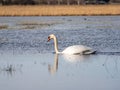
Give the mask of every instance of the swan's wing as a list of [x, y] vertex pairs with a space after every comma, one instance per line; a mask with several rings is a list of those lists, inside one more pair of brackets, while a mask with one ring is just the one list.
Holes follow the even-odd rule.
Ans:
[[91, 48], [81, 45], [75, 45], [73, 46], [68, 47], [61, 53], [70, 54], [91, 54], [91, 52], [93, 52]]
[[87, 50], [83, 52], [84, 55], [95, 54], [97, 52], [95, 51], [91, 49], [92, 50]]

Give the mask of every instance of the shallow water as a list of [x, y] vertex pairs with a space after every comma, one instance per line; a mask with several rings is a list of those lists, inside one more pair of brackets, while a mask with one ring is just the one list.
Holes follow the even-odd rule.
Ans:
[[[120, 24], [120, 16], [72, 16], [66, 17], [61, 17], [0, 17], [0, 26], [5, 25], [8, 27], [4, 28], [0, 28], [0, 90], [29, 90], [36, 90], [45, 89], [43, 90], [53, 89], [64, 90], [68, 89], [72, 90], [74, 89], [78, 90], [82, 89], [87, 90], [107, 90], [105, 89], [114, 90], [119, 90], [120, 88], [119, 84], [120, 82]], [[58, 55], [54, 54], [53, 41], [47, 43], [47, 38], [50, 33], [54, 33], [58, 38], [59, 50], [62, 51], [66, 47], [70, 45], [80, 44], [88, 46], [96, 50], [98, 54], [85, 56], [79, 55]]]

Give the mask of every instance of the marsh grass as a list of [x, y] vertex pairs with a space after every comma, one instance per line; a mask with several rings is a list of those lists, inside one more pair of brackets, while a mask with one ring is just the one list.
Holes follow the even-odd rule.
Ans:
[[68, 16], [79, 15], [120, 15], [120, 5], [78, 5], [80, 6], [76, 5], [50, 5], [51, 6], [47, 5], [37, 5], [33, 6], [27, 5], [29, 6], [0, 6], [0, 16], [65, 16], [70, 15]]
[[45, 22], [39, 22], [41, 23], [37, 22], [23, 22], [16, 25], [18, 25], [27, 26], [25, 25], [34, 26], [50, 26], [54, 24], [55, 23], [51, 23], [47, 22], [49, 23]]
[[24, 22], [20, 22], [15, 25], [22, 27], [20, 28], [25, 29], [31, 29], [40, 28], [44, 28], [52, 26], [57, 24], [61, 24], [61, 22], [55, 22], [51, 21], [45, 22], [38, 22], [30, 21], [26, 21]]
[[0, 29], [8, 29], [9, 26], [7, 25], [0, 25]]

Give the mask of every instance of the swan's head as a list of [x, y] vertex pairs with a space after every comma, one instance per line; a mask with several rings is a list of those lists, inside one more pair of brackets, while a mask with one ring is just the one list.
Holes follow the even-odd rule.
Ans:
[[49, 41], [55, 37], [55, 35], [54, 34], [50, 34], [48, 37], [48, 41]]

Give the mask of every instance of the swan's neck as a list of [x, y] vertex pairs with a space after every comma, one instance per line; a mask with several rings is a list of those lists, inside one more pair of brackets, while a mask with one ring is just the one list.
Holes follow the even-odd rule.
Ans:
[[54, 45], [55, 51], [56, 53], [60, 53], [58, 50], [58, 41], [56, 37], [54, 37]]

